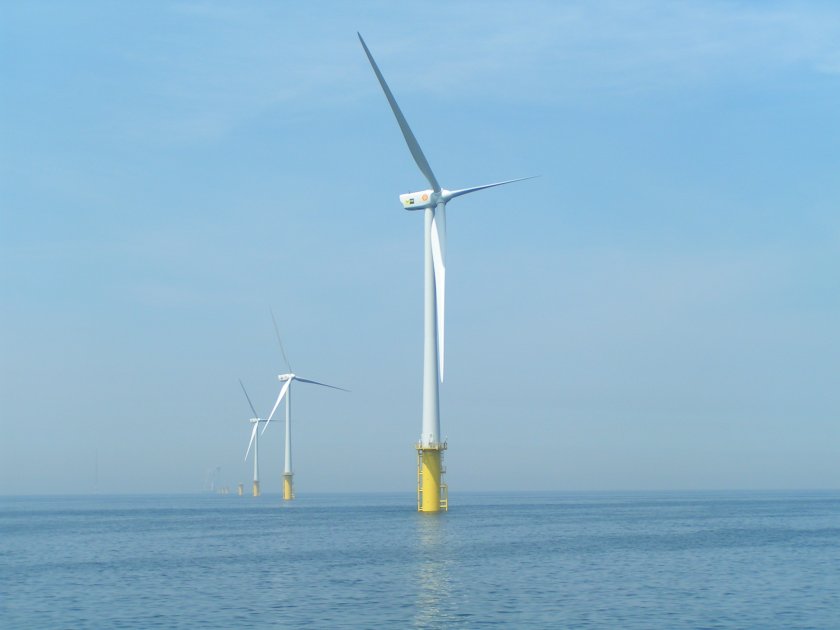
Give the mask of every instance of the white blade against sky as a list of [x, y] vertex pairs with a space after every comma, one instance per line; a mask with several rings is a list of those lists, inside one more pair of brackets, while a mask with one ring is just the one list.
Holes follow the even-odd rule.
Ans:
[[433, 215], [431, 233], [431, 243], [435, 298], [436, 305], [435, 314], [437, 337], [438, 373], [441, 383], [444, 379], [445, 333], [446, 231], [445, 204], [452, 198], [480, 190], [524, 180], [532, 177], [520, 178], [452, 191], [443, 191], [440, 186], [429, 164], [380, 70], [360, 33], [356, 32], [375, 74], [394, 114], [410, 151], [417, 165], [432, 187], [434, 192], [439, 194], [437, 203], [433, 209]]
[[264, 434], [275, 412], [289, 388], [293, 379], [290, 378], [288, 381], [286, 381], [281, 389], [278, 397], [272, 410], [260, 435]]
[[[251, 409], [253, 414], [253, 418], [258, 420], [258, 415], [255, 409], [244, 385], [241, 379], [239, 379], [239, 383]], [[255, 439], [257, 429], [259, 425], [259, 421], [254, 423], [254, 428], [252, 431], [251, 438], [244, 458], [246, 461], [250, 451]]]
[[[439, 369], [439, 379], [443, 381], [444, 352], [445, 278], [445, 199], [443, 203], [437, 206], [433, 220], [431, 238], [435, 285], [436, 307], [436, 321]], [[429, 182], [434, 192], [441, 193], [441, 187], [393, 95], [361, 35], [357, 33], [362, 46], [395, 116], [410, 151], [420, 170]]]
[[302, 378], [296, 376], [295, 379], [300, 382], [318, 385], [343, 391], [348, 392], [351, 390], [319, 382], [312, 380]]
[[508, 180], [489, 184], [451, 191], [447, 192], [444, 196], [445, 200], [448, 201], [453, 198], [466, 194], [485, 189], [503, 185], [535, 178], [540, 176], [536, 175]]
[[258, 415], [246, 390], [243, 382], [239, 378], [239, 382], [244, 394], [253, 413], [253, 418], [258, 418]]
[[413, 133], [410, 128], [384, 78], [372, 56], [361, 35], [357, 31], [357, 34], [367, 56], [377, 78], [384, 92], [399, 125], [409, 149], [419, 168], [429, 182], [434, 192], [440, 192], [441, 188]]
[[247, 461], [248, 456], [250, 452], [251, 448], [254, 443], [256, 436], [259, 422], [255, 422], [254, 425], [248, 447], [243, 461]]
[[274, 329], [279, 346], [288, 372], [292, 373], [293, 371], [287, 358], [280, 334], [279, 330], [273, 310], [270, 307], [270, 312]]

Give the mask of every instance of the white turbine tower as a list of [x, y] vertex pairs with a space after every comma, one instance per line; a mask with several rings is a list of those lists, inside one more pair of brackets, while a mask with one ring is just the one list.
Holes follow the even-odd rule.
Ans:
[[450, 200], [465, 194], [530, 178], [520, 178], [451, 191], [441, 187], [386, 82], [361, 35], [357, 33], [369, 61], [393, 112], [414, 160], [432, 188], [399, 196], [405, 210], [424, 210], [424, 354], [422, 420], [422, 430], [418, 446], [418, 511], [435, 512], [448, 509], [447, 487], [442, 482], [442, 452], [447, 446], [440, 436], [439, 383], [443, 381], [444, 369], [444, 339], [446, 227], [445, 206]]
[[330, 385], [316, 381], [302, 378], [294, 374], [286, 356], [274, 316], [272, 311], [272, 319], [280, 348], [288, 371], [287, 373], [278, 375], [279, 382], [283, 383], [276, 401], [269, 415], [261, 434], [265, 432], [276, 411], [284, 397], [286, 402], [285, 407], [285, 458], [283, 480], [283, 499], [287, 501], [294, 499], [291, 435], [291, 381], [297, 381], [345, 391], [350, 391], [343, 388]]
[[240, 379], [239, 381], [249, 405], [254, 415], [250, 420], [253, 425], [251, 436], [244, 460], [247, 461], [248, 456], [253, 444], [254, 450], [253, 462], [254, 466], [252, 492], [254, 497], [260, 496], [259, 476], [258, 467], [258, 440], [259, 442], [258, 429], [259, 425], [262, 420], [258, 415], [248, 395], [244, 385]]

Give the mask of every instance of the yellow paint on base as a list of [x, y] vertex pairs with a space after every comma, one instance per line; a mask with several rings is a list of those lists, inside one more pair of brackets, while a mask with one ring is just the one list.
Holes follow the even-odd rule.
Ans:
[[426, 513], [433, 513], [441, 511], [448, 511], [448, 488], [442, 481], [445, 470], [442, 465], [442, 451], [447, 449], [446, 442], [432, 445], [417, 445], [418, 459], [418, 511]]
[[254, 497], [259, 497], [260, 495], [260, 490], [259, 481], [254, 481], [253, 484], [252, 492]]
[[288, 473], [283, 475], [283, 499], [288, 501], [294, 499], [293, 487], [292, 482], [293, 473]]
[[239, 483], [237, 487], [237, 495], [239, 496], [243, 496], [244, 492], [244, 488], [243, 483]]

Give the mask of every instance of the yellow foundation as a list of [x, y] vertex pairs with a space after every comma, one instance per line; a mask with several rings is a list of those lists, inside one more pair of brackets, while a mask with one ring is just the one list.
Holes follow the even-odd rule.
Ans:
[[239, 496], [243, 496], [244, 492], [244, 490], [243, 483], [239, 483], [237, 487], [237, 495]]
[[428, 445], [417, 445], [418, 461], [418, 511], [426, 513], [433, 513], [441, 511], [448, 511], [448, 486], [441, 481], [446, 470], [442, 465], [443, 455], [442, 451], [447, 450], [446, 442]]
[[293, 473], [287, 473], [283, 475], [283, 499], [288, 501], [293, 499], [294, 497], [292, 481]]
[[254, 481], [253, 484], [252, 492], [254, 497], [256, 497], [260, 496], [260, 490], [259, 481]]

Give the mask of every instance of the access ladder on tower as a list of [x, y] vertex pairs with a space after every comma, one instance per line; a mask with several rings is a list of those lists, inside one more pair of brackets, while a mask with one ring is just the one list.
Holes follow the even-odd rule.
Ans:
[[[423, 511], [423, 476], [422, 455], [418, 449], [418, 480], [417, 491], [418, 511]], [[439, 504], [439, 508], [444, 511], [448, 511], [448, 485], [442, 482], [440, 485]], [[441, 466], [441, 478], [446, 472], [446, 468]]]

